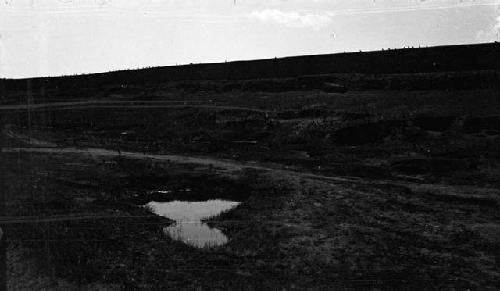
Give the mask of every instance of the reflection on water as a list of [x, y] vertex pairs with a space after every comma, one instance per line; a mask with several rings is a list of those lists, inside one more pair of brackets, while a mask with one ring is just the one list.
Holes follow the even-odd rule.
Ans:
[[182, 201], [160, 202], [151, 202], [146, 205], [156, 214], [175, 220], [175, 224], [164, 228], [164, 232], [173, 239], [182, 241], [187, 244], [197, 247], [210, 247], [219, 246], [227, 243], [227, 237], [219, 229], [210, 227], [201, 220], [218, 215], [223, 212], [232, 209], [241, 203], [239, 202], [220, 200], [210, 200], [202, 202], [188, 202]]

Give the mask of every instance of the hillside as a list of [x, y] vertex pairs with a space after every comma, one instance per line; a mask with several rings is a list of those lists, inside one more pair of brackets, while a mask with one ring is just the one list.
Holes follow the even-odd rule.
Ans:
[[[499, 44], [483, 44], [361, 53], [354, 53], [147, 69], [68, 77], [1, 81], [0, 118], [0, 161], [6, 181], [6, 214], [1, 222], [8, 239], [8, 283], [12, 290], [467, 290], [500, 290], [500, 115]], [[200, 219], [179, 220], [168, 214], [179, 208], [191, 215], [201, 205], [213, 205], [214, 200], [237, 206]], [[187, 212], [183, 205], [196, 205]]]
[[179, 81], [194, 80], [198, 81], [217, 80], [230, 80], [234, 81], [258, 79], [294, 78], [307, 75], [336, 74], [402, 74], [452, 72], [483, 71], [496, 70], [500, 69], [500, 44], [496, 43], [433, 47], [427, 48], [416, 48], [366, 52], [347, 53], [290, 57], [285, 58], [230, 62], [228, 63], [198, 64], [179, 66], [172, 66], [94, 74], [46, 78], [14, 79], [6, 79], [0, 80], [0, 89], [3, 96], [14, 90], [30, 90], [33, 94], [45, 90], [61, 90], [74, 89], [81, 90], [85, 88], [104, 88], [116, 86], [142, 86]]

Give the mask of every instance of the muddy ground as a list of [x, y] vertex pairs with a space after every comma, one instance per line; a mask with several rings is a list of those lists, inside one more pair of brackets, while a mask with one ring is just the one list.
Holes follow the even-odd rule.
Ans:
[[[69, 289], [96, 290], [236, 290], [402, 290], [496, 290], [500, 288], [500, 150], [500, 98], [496, 90], [360, 91], [336, 94], [313, 91], [271, 93], [253, 92], [167, 92], [160, 88], [145, 88], [142, 98], [126, 91], [98, 102], [51, 104], [34, 108], [2, 106], [2, 164], [6, 177], [7, 217], [1, 222], [8, 241], [8, 290], [65, 290]], [[244, 202], [235, 209], [206, 221], [224, 232], [230, 240], [225, 246], [198, 249], [170, 239], [161, 230], [173, 222], [155, 215], [139, 205], [151, 200], [150, 191], [164, 185], [175, 192], [190, 186], [194, 199], [225, 198]]]

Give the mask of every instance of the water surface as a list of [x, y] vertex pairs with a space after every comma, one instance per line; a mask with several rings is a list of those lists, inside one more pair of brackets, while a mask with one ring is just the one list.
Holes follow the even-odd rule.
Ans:
[[146, 205], [155, 213], [176, 221], [173, 225], [164, 228], [164, 232], [171, 238], [199, 248], [220, 246], [227, 243], [228, 239], [219, 229], [210, 227], [201, 220], [216, 216], [225, 211], [232, 209], [240, 204], [239, 202], [216, 199], [199, 202], [176, 201], [164, 202], [150, 202]]

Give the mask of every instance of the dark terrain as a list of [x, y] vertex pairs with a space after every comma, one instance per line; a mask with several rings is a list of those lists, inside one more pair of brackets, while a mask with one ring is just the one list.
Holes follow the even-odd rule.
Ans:
[[[2, 168], [5, 186], [5, 215], [0, 222], [7, 239], [7, 272], [9, 290], [167, 290], [329, 290], [500, 290], [500, 44], [490, 44], [371, 52], [160, 68], [89, 75], [17, 80], [0, 80], [2, 136]], [[195, 248], [167, 237], [161, 229], [173, 223], [141, 206], [148, 202], [175, 199], [202, 201], [217, 198], [243, 202], [237, 207], [204, 222], [223, 231], [230, 242], [217, 248]], [[172, 197], [153, 191], [165, 187]]]

